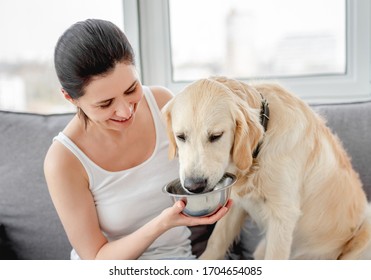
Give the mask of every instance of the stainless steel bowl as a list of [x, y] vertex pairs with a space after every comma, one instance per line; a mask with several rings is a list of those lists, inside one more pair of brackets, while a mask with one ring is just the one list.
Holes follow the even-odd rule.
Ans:
[[236, 182], [236, 176], [227, 172], [214, 188], [212, 191], [204, 193], [195, 193], [195, 194], [187, 192], [181, 185], [180, 180], [178, 179], [172, 181], [163, 187], [163, 192], [167, 194], [171, 197], [174, 202], [181, 200], [185, 202], [186, 206], [182, 213], [188, 216], [199, 217], [208, 216], [213, 214], [226, 204], [228, 199], [229, 199], [232, 185]]

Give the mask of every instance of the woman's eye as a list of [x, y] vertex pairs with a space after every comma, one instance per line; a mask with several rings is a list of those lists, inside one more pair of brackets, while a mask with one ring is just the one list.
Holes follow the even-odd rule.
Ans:
[[186, 136], [183, 134], [179, 134], [175, 136], [178, 137], [176, 138], [182, 142], [185, 142], [186, 140]]
[[103, 109], [105, 108], [108, 108], [112, 103], [112, 101], [109, 101], [107, 102], [98, 106]]
[[126, 95], [129, 95], [135, 92], [137, 87], [135, 86], [136, 87], [132, 88], [125, 92]]
[[223, 133], [222, 131], [221, 133], [213, 134], [209, 136], [209, 140], [211, 143], [214, 142], [218, 141], [221, 137], [222, 137]]

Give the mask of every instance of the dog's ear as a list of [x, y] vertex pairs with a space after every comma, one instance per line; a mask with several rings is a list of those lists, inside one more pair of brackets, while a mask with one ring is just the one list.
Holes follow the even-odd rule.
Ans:
[[234, 144], [232, 150], [232, 157], [233, 161], [237, 167], [241, 170], [245, 170], [249, 168], [252, 164], [253, 160], [253, 152], [257, 146], [262, 137], [264, 133], [259, 121], [259, 112], [254, 112], [254, 110], [248, 107], [247, 104], [242, 104], [245, 102], [238, 102], [238, 108], [235, 117], [235, 129]]
[[173, 105], [173, 103], [171, 99], [162, 109], [162, 113], [165, 120], [166, 128], [169, 141], [169, 146], [168, 155], [170, 160], [174, 159], [177, 153], [177, 148], [175, 139], [172, 127], [172, 118], [171, 113]]

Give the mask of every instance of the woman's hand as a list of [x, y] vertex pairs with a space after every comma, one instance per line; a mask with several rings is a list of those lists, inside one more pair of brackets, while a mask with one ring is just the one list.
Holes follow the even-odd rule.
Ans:
[[233, 202], [230, 198], [224, 207], [221, 207], [217, 212], [210, 216], [202, 217], [189, 217], [182, 213], [182, 212], [185, 207], [185, 203], [182, 201], [177, 201], [173, 206], [166, 209], [161, 213], [162, 218], [163, 218], [165, 227], [169, 229], [173, 227], [180, 226], [193, 226], [207, 224], [213, 224], [222, 218], [228, 211], [232, 206]]

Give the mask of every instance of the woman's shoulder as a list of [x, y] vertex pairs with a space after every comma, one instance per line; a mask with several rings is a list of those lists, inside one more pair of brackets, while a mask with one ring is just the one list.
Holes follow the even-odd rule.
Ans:
[[149, 88], [151, 91], [156, 101], [159, 108], [162, 109], [165, 104], [174, 96], [172, 92], [168, 89], [164, 87], [160, 86], [150, 86]]
[[81, 169], [82, 166], [80, 162], [72, 152], [59, 141], [55, 140], [51, 145], [48, 150], [44, 160], [44, 171], [49, 173], [52, 175], [57, 175], [57, 173], [66, 173], [61, 175], [63, 176], [69, 173], [75, 173], [79, 168], [80, 171], [76, 173], [81, 173]]
[[83, 166], [76, 156], [61, 142], [55, 139], [48, 150], [44, 159], [44, 173], [47, 178], [53, 178], [62, 181], [69, 180], [74, 177], [77, 180], [86, 180], [87, 176], [86, 172]]

